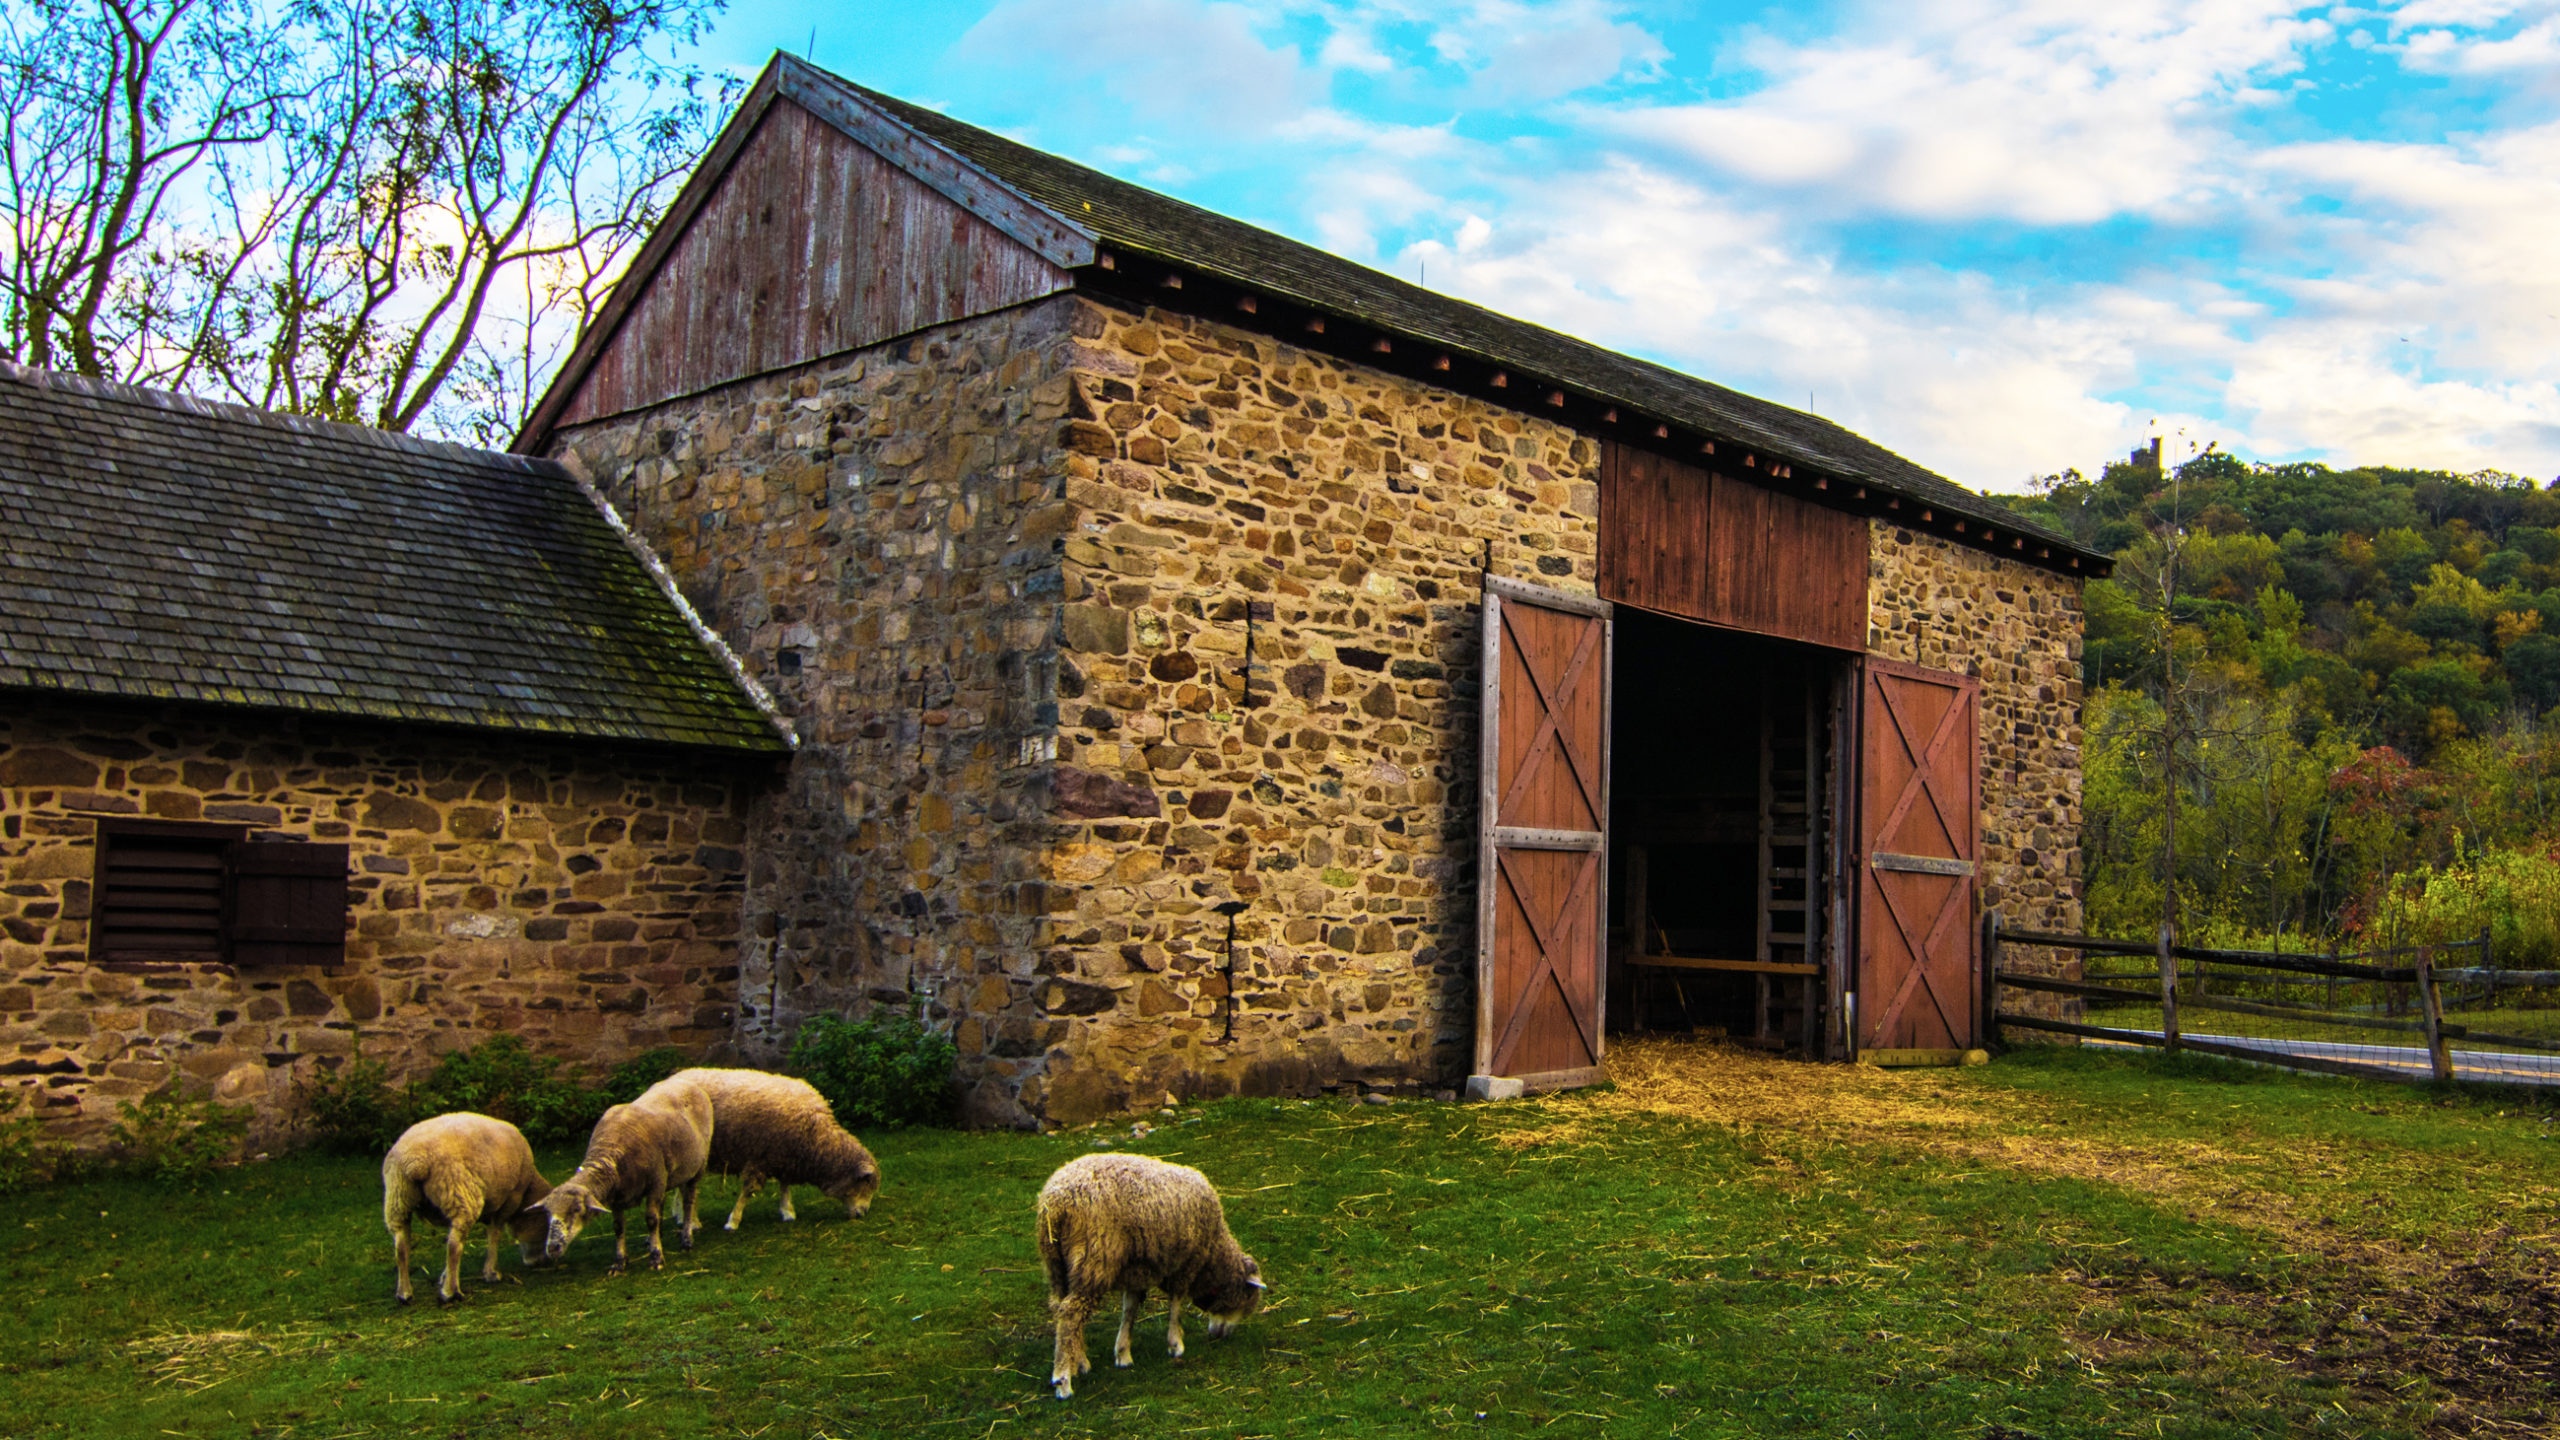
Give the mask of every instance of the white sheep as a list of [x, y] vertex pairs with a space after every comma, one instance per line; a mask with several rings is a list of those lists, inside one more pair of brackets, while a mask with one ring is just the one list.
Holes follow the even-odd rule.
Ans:
[[1116, 1367], [1132, 1365], [1131, 1329], [1148, 1290], [1163, 1289], [1169, 1300], [1167, 1351], [1178, 1359], [1184, 1352], [1181, 1318], [1185, 1301], [1211, 1316], [1210, 1337], [1220, 1338], [1258, 1308], [1265, 1288], [1256, 1262], [1239, 1247], [1226, 1225], [1218, 1195], [1201, 1171], [1138, 1155], [1112, 1153], [1083, 1156], [1060, 1167], [1045, 1184], [1036, 1203], [1037, 1242], [1047, 1273], [1055, 1332], [1052, 1385], [1061, 1400], [1072, 1395], [1072, 1378], [1089, 1370], [1083, 1330], [1092, 1313], [1113, 1290], [1122, 1294], [1122, 1314], [1113, 1357]]
[[780, 1185], [780, 1219], [795, 1220], [791, 1187], [805, 1183], [846, 1204], [850, 1218], [860, 1218], [867, 1210], [881, 1180], [877, 1163], [860, 1141], [841, 1127], [824, 1097], [806, 1081], [752, 1069], [690, 1068], [670, 1078], [697, 1084], [711, 1097], [715, 1129], [708, 1164], [710, 1170], [741, 1175], [741, 1191], [724, 1228], [736, 1231], [749, 1201], [767, 1179]]
[[664, 1268], [660, 1229], [667, 1192], [680, 1191], [682, 1246], [691, 1250], [699, 1225], [695, 1193], [705, 1170], [715, 1128], [710, 1097], [699, 1085], [670, 1076], [630, 1103], [609, 1108], [594, 1129], [579, 1169], [525, 1213], [547, 1216], [546, 1257], [560, 1259], [590, 1217], [610, 1213], [614, 1218], [615, 1260], [606, 1273], [623, 1274], [627, 1265], [624, 1210], [631, 1205], [646, 1203], [651, 1268]]
[[394, 1237], [397, 1299], [403, 1305], [411, 1301], [412, 1222], [415, 1217], [448, 1226], [445, 1266], [438, 1287], [440, 1299], [449, 1303], [461, 1299], [460, 1269], [469, 1231], [477, 1224], [487, 1226], [487, 1253], [482, 1275], [485, 1284], [502, 1279], [497, 1260], [502, 1226], [513, 1229], [526, 1264], [536, 1263], [545, 1225], [526, 1211], [552, 1193], [523, 1134], [512, 1124], [476, 1113], [458, 1112], [436, 1116], [407, 1128], [382, 1160], [384, 1223]]

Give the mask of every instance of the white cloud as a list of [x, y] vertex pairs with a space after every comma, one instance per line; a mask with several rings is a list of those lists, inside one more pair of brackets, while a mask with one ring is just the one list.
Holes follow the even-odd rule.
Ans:
[[1295, 46], [1269, 44], [1257, 30], [1264, 17], [1246, 5], [1192, 0], [1121, 0], [1099, 5], [1069, 0], [1002, 0], [962, 37], [953, 52], [968, 62], [1021, 71], [1064, 71], [1088, 76], [1136, 116], [1227, 133], [1263, 131], [1296, 119], [1323, 101], [1322, 77], [1308, 68]]
[[2122, 213], [2176, 213], [2221, 185], [2219, 113], [2274, 98], [2259, 82], [2295, 69], [2300, 47], [2331, 34], [2327, 20], [2302, 18], [2292, 3], [2168, 0], [2096, 6], [2049, 1], [1997, 8], [1965, 0], [1871, 9], [1856, 33], [1800, 46], [1762, 39], [1741, 52], [1765, 85], [1741, 98], [1625, 111], [1600, 118], [1624, 133], [1758, 184], [1824, 189], [1832, 204], [1933, 219], [1997, 218], [2044, 225], [2089, 223]]

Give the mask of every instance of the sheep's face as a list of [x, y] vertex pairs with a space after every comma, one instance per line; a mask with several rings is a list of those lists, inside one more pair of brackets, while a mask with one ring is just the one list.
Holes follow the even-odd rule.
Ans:
[[590, 1218], [611, 1213], [609, 1207], [583, 1190], [564, 1186], [524, 1211], [524, 1218], [543, 1226], [542, 1256], [550, 1260], [559, 1260]]
[[509, 1221], [510, 1232], [518, 1244], [522, 1260], [528, 1267], [538, 1264], [547, 1258], [546, 1244], [549, 1231], [549, 1215], [538, 1202]]
[[874, 1166], [825, 1192], [832, 1198], [846, 1204], [851, 1217], [860, 1218], [866, 1213], [879, 1188], [880, 1178], [878, 1170]]
[[1239, 1267], [1222, 1267], [1203, 1278], [1204, 1282], [1191, 1298], [1193, 1305], [1210, 1317], [1209, 1336], [1214, 1339], [1223, 1337], [1257, 1310], [1266, 1291], [1257, 1263], [1249, 1256], [1242, 1256]]

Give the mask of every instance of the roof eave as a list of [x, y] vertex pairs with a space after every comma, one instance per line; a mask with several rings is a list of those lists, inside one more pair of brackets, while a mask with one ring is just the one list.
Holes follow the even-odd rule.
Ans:
[[[2076, 578], [2100, 578], [2112, 573], [2114, 558], [2023, 520], [1986, 498], [1962, 508], [1880, 477], [1805, 456], [1783, 438], [1731, 425], [1709, 425], [1588, 384], [1560, 379], [1499, 355], [1273, 289], [1235, 272], [1119, 242], [1106, 242], [1092, 264], [1071, 272], [1079, 288], [1117, 300], [1196, 313], [1290, 343], [1467, 393], [1525, 414], [1543, 413], [1595, 439], [1617, 440], [1693, 463], [1701, 456], [1739, 452], [1751, 482], [1777, 488], [1790, 481], [1801, 499], [1910, 526], [1987, 553]], [[1256, 298], [1253, 310], [1238, 310], [1230, 299], [1208, 300], [1194, 279]], [[1288, 322], [1321, 316], [1327, 329], [1283, 334], [1281, 308], [1297, 312]], [[1395, 362], [1403, 346], [1431, 358], [1423, 365]], [[1462, 363], [1502, 379], [1468, 376]]]

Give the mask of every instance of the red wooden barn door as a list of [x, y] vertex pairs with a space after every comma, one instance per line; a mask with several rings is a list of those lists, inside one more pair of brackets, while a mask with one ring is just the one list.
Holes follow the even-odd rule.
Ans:
[[1869, 657], [1861, 664], [1859, 721], [1859, 946], [1854, 1045], [1858, 1049], [1969, 1049], [1976, 1045], [1979, 984], [1976, 916], [1978, 819], [1979, 684], [1970, 677]]
[[1475, 1072], [1518, 1079], [1534, 1090], [1594, 1083], [1601, 1077], [1610, 672], [1613, 629], [1608, 602], [1488, 577], [1483, 606], [1483, 699], [1478, 886], [1479, 995]]

